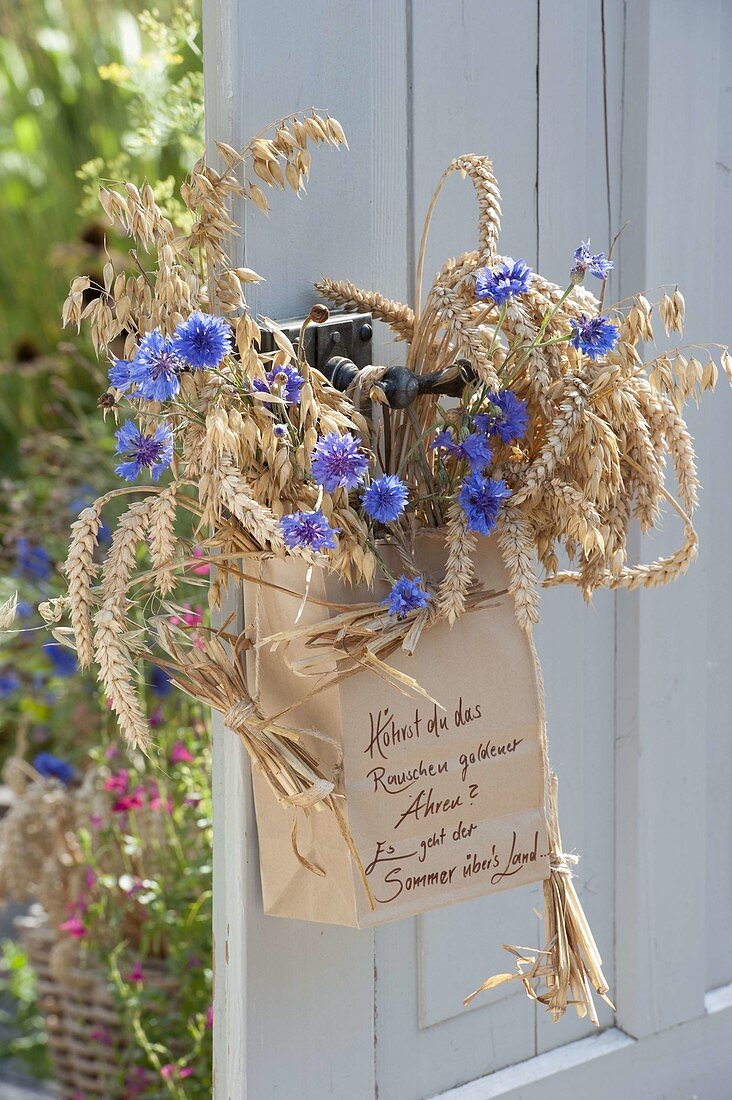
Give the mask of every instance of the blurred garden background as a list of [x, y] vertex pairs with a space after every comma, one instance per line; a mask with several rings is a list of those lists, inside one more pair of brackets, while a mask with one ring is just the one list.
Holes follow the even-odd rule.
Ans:
[[[61, 593], [69, 525], [92, 498], [114, 488], [114, 409], [106, 396], [108, 364], [99, 362], [87, 338], [61, 326], [61, 310], [72, 274], [85, 273], [84, 304], [90, 313], [104, 290], [104, 267], [110, 255], [137, 275], [142, 261], [110, 234], [96, 197], [100, 180], [150, 182], [169, 219], [185, 228], [176, 189], [203, 149], [203, 99], [199, 10], [191, 0], [146, 9], [134, 0], [0, 0], [0, 605], [18, 610], [0, 641], [0, 1091], [37, 1081], [74, 1100], [96, 1097], [202, 1097], [211, 1095], [211, 951], [210, 802], [207, 715], [174, 692], [160, 669], [141, 667], [157, 749], [150, 760], [124, 752], [96, 680], [78, 670], [74, 652], [44, 626], [37, 607]], [[190, 597], [177, 622], [193, 633], [205, 625], [206, 565], [191, 574]], [[97, 556], [105, 555], [104, 531]]]

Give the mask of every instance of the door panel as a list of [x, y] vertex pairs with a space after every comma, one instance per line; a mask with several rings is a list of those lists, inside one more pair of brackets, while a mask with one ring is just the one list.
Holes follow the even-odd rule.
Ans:
[[511, 968], [511, 960], [502, 947], [503, 943], [531, 944], [535, 941], [536, 927], [535, 910], [542, 905], [542, 886], [536, 884], [421, 915], [418, 919], [418, 956], [420, 964], [419, 1001], [419, 1025], [424, 1029], [467, 1012], [476, 1011], [514, 996], [525, 997], [524, 989], [519, 983], [505, 983], [475, 999], [465, 1008], [463, 999], [488, 976]]

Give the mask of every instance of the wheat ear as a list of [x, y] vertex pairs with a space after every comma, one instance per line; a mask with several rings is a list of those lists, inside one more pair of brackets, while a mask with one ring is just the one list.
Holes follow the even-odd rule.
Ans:
[[121, 733], [132, 746], [140, 748], [148, 744], [148, 728], [134, 681], [134, 666], [125, 638], [124, 620], [127, 601], [127, 588], [136, 560], [138, 546], [144, 540], [154, 499], [135, 502], [119, 520], [108, 555], [103, 565], [102, 584], [102, 606], [94, 617], [95, 633], [95, 657], [99, 670], [99, 677], [118, 720]]
[[447, 618], [451, 626], [464, 610], [466, 594], [474, 575], [473, 555], [477, 539], [475, 534], [467, 530], [467, 517], [458, 502], [453, 501], [447, 512], [446, 539], [448, 554], [444, 577], [438, 589], [438, 613]]
[[164, 596], [170, 593], [176, 585], [171, 566], [174, 564], [176, 549], [175, 530], [176, 508], [176, 486], [172, 484], [163, 490], [150, 506], [149, 527], [149, 542], [151, 559], [155, 572], [155, 584], [159, 592]]
[[389, 299], [377, 292], [358, 288], [351, 282], [333, 280], [323, 277], [315, 285], [316, 289], [332, 302], [347, 309], [371, 312], [374, 317], [387, 323], [398, 338], [410, 342], [414, 334], [414, 314], [411, 308], [406, 305]]
[[71, 623], [73, 628], [79, 665], [83, 669], [89, 668], [93, 662], [94, 654], [91, 608], [93, 600], [91, 590], [97, 569], [93, 557], [98, 540], [98, 534], [101, 521], [100, 510], [96, 505], [83, 510], [72, 525], [70, 547], [64, 567], [64, 571], [68, 579], [68, 595]]
[[496, 535], [509, 575], [509, 590], [514, 599], [516, 618], [520, 625], [526, 628], [539, 621], [537, 586], [537, 578], [533, 563], [535, 548], [529, 523], [521, 510], [505, 503], [499, 514]]

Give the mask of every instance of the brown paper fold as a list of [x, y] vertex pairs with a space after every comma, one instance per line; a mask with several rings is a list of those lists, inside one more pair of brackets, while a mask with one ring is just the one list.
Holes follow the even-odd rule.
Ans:
[[[335, 782], [334, 799], [345, 820], [376, 903], [372, 910], [356, 864], [350, 858], [337, 818], [323, 803], [308, 810], [282, 808], [265, 779], [254, 770], [254, 785], [265, 912], [274, 915], [364, 927], [547, 878], [549, 872], [546, 811], [547, 778], [543, 742], [543, 699], [530, 636], [516, 624], [511, 597], [505, 594], [463, 617], [454, 629], [439, 621], [423, 632], [413, 657], [397, 649], [388, 665], [419, 683], [422, 694], [398, 689], [369, 668], [318, 691], [339, 669], [333, 651], [320, 662], [318, 676], [302, 675], [306, 649], [298, 640], [272, 649], [264, 640], [294, 625], [306, 586], [307, 565], [272, 559], [261, 563], [261, 583], [246, 586], [246, 621], [257, 624], [255, 647], [247, 653], [249, 683], [258, 682], [258, 709], [268, 716], [287, 709], [287, 724], [301, 732], [302, 745], [319, 760], [321, 774]], [[317, 568], [309, 579], [309, 598], [301, 612], [299, 627], [323, 621], [328, 606], [374, 601], [374, 592], [351, 591]], [[505, 593], [508, 577], [494, 541], [484, 540], [478, 559], [478, 582], [486, 589]], [[444, 568], [443, 540], [427, 537], [417, 543], [417, 565], [423, 575], [439, 579]]]

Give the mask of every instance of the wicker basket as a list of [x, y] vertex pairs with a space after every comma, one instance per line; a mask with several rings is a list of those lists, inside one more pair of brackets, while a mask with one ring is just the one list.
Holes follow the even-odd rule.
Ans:
[[[17, 918], [16, 924], [30, 963], [37, 973], [40, 1007], [47, 1029], [49, 1050], [56, 1082], [63, 1100], [91, 1100], [97, 1096], [108, 1100], [122, 1100], [126, 1090], [119, 1078], [125, 1043], [118, 1013], [105, 976], [92, 970], [77, 966], [67, 979], [57, 977], [51, 970], [51, 952], [57, 940], [45, 914]], [[170, 977], [147, 971], [158, 986], [172, 986]]]

